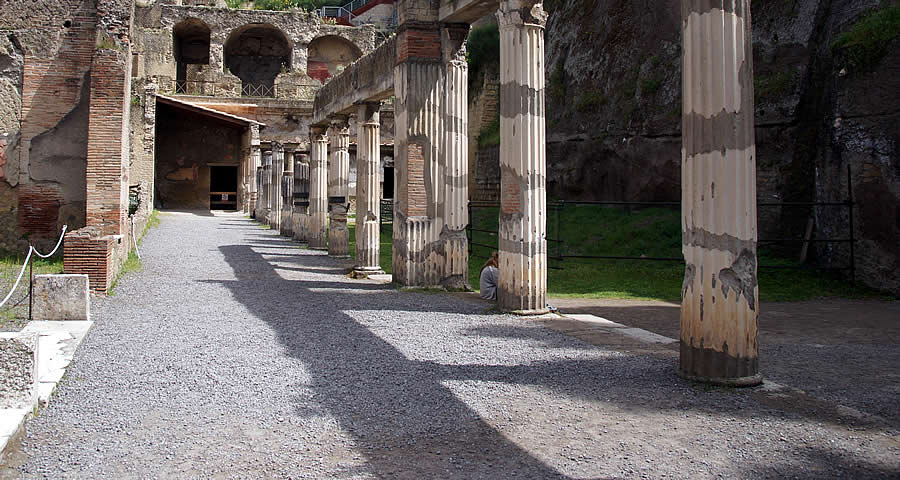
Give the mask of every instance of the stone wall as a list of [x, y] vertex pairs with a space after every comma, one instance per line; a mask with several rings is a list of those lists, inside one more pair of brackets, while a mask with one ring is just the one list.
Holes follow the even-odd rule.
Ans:
[[[898, 38], [890, 42], [890, 54], [869, 72], [855, 72], [832, 46], [838, 33], [846, 31], [870, 9], [900, 4], [896, 0], [757, 0], [752, 3], [758, 197], [761, 202], [845, 201], [848, 163], [851, 167], [855, 194], [859, 203], [856, 211], [858, 276], [870, 285], [900, 293], [899, 267], [900, 223], [893, 214], [899, 206], [896, 113], [900, 96], [896, 87]], [[558, 0], [544, 4], [551, 13], [547, 28], [546, 64], [548, 129], [548, 194], [561, 198], [592, 200], [677, 201], [680, 197], [681, 164], [681, 29], [680, 4], [675, 0], [659, 2]], [[848, 215], [839, 211], [765, 207], [759, 210], [759, 238], [801, 237], [811, 215], [815, 218], [817, 237], [847, 238]], [[819, 248], [817, 260], [824, 265], [847, 266], [849, 252], [845, 245]]]

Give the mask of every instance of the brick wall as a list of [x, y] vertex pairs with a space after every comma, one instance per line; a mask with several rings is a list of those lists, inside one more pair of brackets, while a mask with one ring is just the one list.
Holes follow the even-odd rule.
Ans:
[[105, 294], [115, 277], [115, 270], [111, 268], [114, 238], [110, 236], [98, 236], [101, 230], [96, 227], [87, 227], [66, 234], [64, 242], [64, 274], [88, 274], [90, 287], [93, 291]]
[[398, 34], [397, 49], [397, 63], [412, 59], [432, 59], [441, 57], [441, 47], [440, 30], [436, 28], [432, 28], [418, 29], [408, 27]]

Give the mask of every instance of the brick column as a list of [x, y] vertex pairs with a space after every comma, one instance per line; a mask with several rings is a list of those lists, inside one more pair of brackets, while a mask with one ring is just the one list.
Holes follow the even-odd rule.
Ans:
[[310, 178], [309, 155], [305, 154], [301, 154], [295, 167], [294, 174], [294, 225], [293, 229], [294, 233], [294, 239], [301, 242], [308, 242], [309, 220], [309, 184]]
[[763, 380], [758, 370], [757, 322], [758, 316], [756, 178], [750, 0], [739, 0], [732, 2], [682, 2], [683, 52], [682, 56], [683, 88], [682, 213], [683, 249], [686, 265], [681, 312], [681, 348], [679, 373], [686, 378], [728, 385], [757, 385]]
[[465, 57], [465, 42], [469, 29], [468, 24], [444, 26], [441, 31], [441, 36], [444, 65], [444, 96], [443, 101], [444, 147], [441, 152], [444, 178], [443, 223], [440, 234], [443, 247], [439, 254], [443, 257], [440, 284], [451, 289], [468, 289], [468, 244], [466, 230], [468, 223], [468, 138], [467, 134], [468, 104], [468, 67]]
[[294, 155], [295, 145], [285, 145], [283, 159], [284, 172], [280, 183], [281, 189], [281, 198], [282, 202], [280, 232], [282, 236], [293, 237], [293, 217], [292, 219], [293, 203], [294, 171]]
[[547, 257], [546, 242], [546, 149], [544, 96], [545, 92], [544, 53], [544, 27], [547, 16], [540, 4], [508, 0], [501, 2], [497, 15], [500, 30], [501, 132], [500, 162], [501, 174], [501, 205], [499, 229], [499, 272], [498, 301], [501, 308], [523, 314], [546, 314]]
[[379, 115], [380, 103], [363, 103], [358, 108], [357, 124], [358, 128], [357, 139], [357, 184], [356, 189], [357, 209], [355, 238], [356, 242], [356, 264], [354, 268], [355, 274], [364, 276], [375, 273], [383, 273], [380, 264], [380, 201], [381, 193], [379, 177], [380, 143], [380, 120]]
[[310, 165], [310, 197], [309, 216], [310, 220], [308, 238], [310, 248], [323, 250], [327, 249], [327, 169], [328, 139], [325, 127], [310, 127], [311, 154]]
[[393, 281], [406, 286], [432, 286], [440, 284], [444, 265], [440, 233], [443, 223], [444, 182], [440, 154], [442, 148], [443, 130], [441, 105], [444, 87], [440, 28], [436, 22], [403, 24], [397, 35], [397, 63], [394, 69], [395, 105], [395, 167], [396, 177], [393, 231]]
[[349, 231], [347, 225], [347, 214], [349, 206], [349, 131], [349, 125], [346, 117], [336, 117], [331, 123], [331, 131], [329, 137], [331, 141], [331, 160], [328, 170], [328, 194], [330, 213], [330, 223], [328, 245], [329, 256], [345, 258], [349, 257]]

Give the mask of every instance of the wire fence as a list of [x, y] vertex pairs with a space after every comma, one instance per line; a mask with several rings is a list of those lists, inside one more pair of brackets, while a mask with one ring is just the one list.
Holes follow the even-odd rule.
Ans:
[[29, 245], [28, 249], [23, 257], [13, 256], [5, 256], [0, 263], [0, 326], [16, 325], [26, 319], [31, 321], [32, 294], [35, 262], [50, 259], [59, 252], [67, 229], [67, 225], [64, 225], [57, 243], [51, 252], [44, 254], [38, 251], [33, 245]]

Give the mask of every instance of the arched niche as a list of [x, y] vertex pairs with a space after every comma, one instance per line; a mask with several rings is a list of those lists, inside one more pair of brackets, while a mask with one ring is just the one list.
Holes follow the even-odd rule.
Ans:
[[308, 46], [307, 72], [310, 77], [317, 79], [324, 84], [329, 78], [360, 57], [363, 53], [355, 44], [339, 36], [322, 36], [314, 39]]
[[266, 24], [251, 24], [238, 28], [231, 33], [226, 41], [224, 49], [224, 57], [225, 69], [242, 80], [242, 93], [246, 96], [273, 96], [274, 80], [282, 70], [289, 70], [291, 63], [291, 46], [285, 34], [276, 27]]
[[173, 51], [177, 66], [176, 79], [178, 86], [183, 89], [186, 81], [189, 80], [188, 65], [208, 65], [210, 54], [210, 28], [205, 22], [195, 18], [191, 18], [178, 23], [173, 29]]

